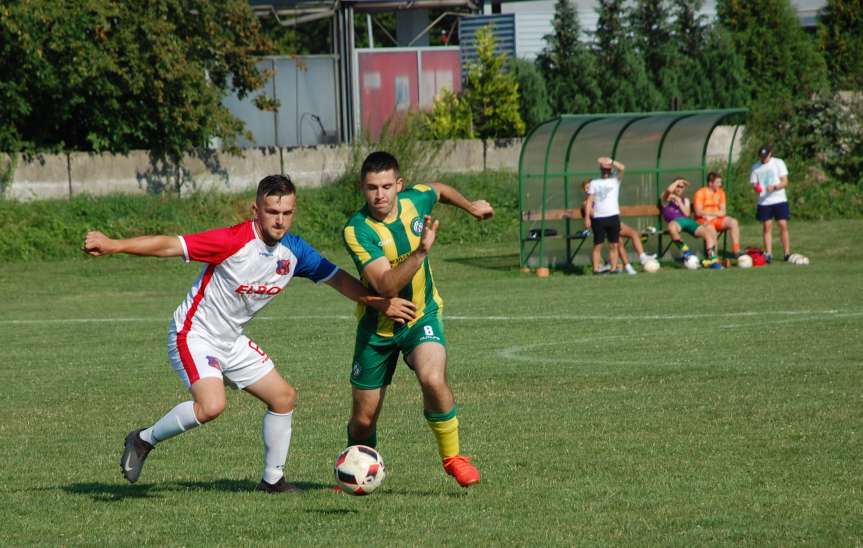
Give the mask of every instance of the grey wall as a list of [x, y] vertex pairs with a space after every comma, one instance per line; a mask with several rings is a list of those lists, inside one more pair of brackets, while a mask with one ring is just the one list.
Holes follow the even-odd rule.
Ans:
[[[69, 155], [45, 155], [30, 161], [19, 159], [11, 183], [4, 194], [6, 198], [21, 200], [64, 198], [83, 193], [98, 195], [116, 192], [135, 193], [166, 191], [175, 192], [173, 174], [153, 165], [146, 151], [135, 151], [127, 155], [73, 153]], [[260, 179], [273, 173], [286, 173], [301, 187], [315, 187], [336, 179], [348, 169], [352, 153], [350, 145], [323, 145], [307, 147], [271, 147], [246, 149], [241, 156], [233, 156], [213, 151], [204, 157], [186, 157], [182, 164], [182, 193], [198, 190], [237, 192], [255, 188]], [[478, 172], [485, 169], [517, 172], [522, 140], [489, 141], [485, 146], [481, 140], [460, 140], [447, 143], [437, 173], [428, 173], [429, 179], [441, 173], [461, 173]], [[726, 161], [733, 128], [720, 126], [714, 132], [708, 145], [708, 161]], [[737, 137], [739, 144], [743, 136], [742, 128]], [[738, 144], [735, 148], [735, 161], [739, 148]]]

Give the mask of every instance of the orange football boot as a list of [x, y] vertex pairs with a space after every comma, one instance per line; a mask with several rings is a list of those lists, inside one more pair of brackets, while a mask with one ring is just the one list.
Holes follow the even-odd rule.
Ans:
[[454, 477], [461, 487], [466, 487], [480, 482], [480, 474], [477, 468], [470, 462], [470, 458], [462, 455], [457, 455], [443, 459], [443, 467], [447, 474]]

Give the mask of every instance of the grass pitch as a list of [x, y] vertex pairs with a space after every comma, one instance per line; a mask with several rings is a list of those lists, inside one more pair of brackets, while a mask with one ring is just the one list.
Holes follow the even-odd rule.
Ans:
[[[300, 392], [288, 477], [308, 489], [301, 495], [270, 496], [250, 491], [260, 478], [262, 405], [248, 395], [230, 391], [226, 413], [213, 423], [160, 445], [152, 454], [137, 485], [126, 484], [117, 466], [123, 438], [130, 429], [148, 424], [187, 396], [164, 356], [167, 321], [199, 270], [176, 260], [125, 258], [8, 264], [0, 268], [0, 369], [5, 380], [0, 406], [1, 536], [4, 545], [522, 545], [860, 545], [863, 541], [863, 391], [863, 254], [857, 244], [863, 221], [792, 225], [795, 249], [811, 257], [812, 265], [691, 272], [666, 266], [657, 275], [532, 277], [518, 272], [516, 245], [445, 246], [433, 250], [433, 268], [444, 299], [452, 385], [460, 405], [463, 451], [473, 457], [483, 473], [483, 483], [464, 491], [440, 467], [432, 436], [424, 422], [417, 383], [403, 364], [397, 373], [379, 425], [379, 447], [390, 473], [378, 492], [362, 499], [332, 493], [332, 461], [343, 446], [350, 407], [348, 378], [353, 339], [352, 306], [330, 288], [298, 280], [248, 327], [250, 333]], [[744, 227], [745, 243], [758, 244], [758, 226]], [[343, 250], [328, 255], [347, 267]]]

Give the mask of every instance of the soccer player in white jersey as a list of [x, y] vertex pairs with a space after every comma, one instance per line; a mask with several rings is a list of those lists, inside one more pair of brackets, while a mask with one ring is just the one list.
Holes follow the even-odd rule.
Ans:
[[168, 325], [168, 354], [171, 363], [193, 398], [176, 406], [149, 427], [132, 431], [127, 435], [120, 463], [123, 475], [130, 483], [137, 481], [147, 455], [157, 444], [214, 419], [224, 411], [226, 400], [224, 387], [226, 383], [255, 396], [268, 407], [263, 419], [264, 465], [263, 477], [256, 489], [272, 493], [291, 492], [300, 490], [285, 480], [284, 470], [291, 439], [293, 413], [296, 401], [296, 391], [274, 368], [273, 361], [257, 344], [243, 334], [245, 324], [287, 286], [292, 277], [299, 276], [326, 283], [347, 297], [372, 307], [399, 322], [412, 321], [416, 307], [409, 301], [398, 298], [382, 298], [371, 293], [354, 278], [329, 262], [300, 237], [289, 233], [295, 212], [296, 194], [294, 185], [287, 176], [273, 175], [260, 180], [251, 219], [234, 226], [178, 236], [145, 236], [127, 239], [112, 239], [97, 231], [88, 232], [82, 250], [93, 256], [121, 253], [162, 257], [177, 256], [205, 263], [200, 275]]

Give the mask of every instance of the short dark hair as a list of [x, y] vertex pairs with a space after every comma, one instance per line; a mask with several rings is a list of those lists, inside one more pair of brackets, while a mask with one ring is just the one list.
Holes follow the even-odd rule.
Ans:
[[256, 197], [256, 201], [260, 201], [269, 196], [279, 196], [277, 197], [292, 195], [296, 195], [296, 190], [295, 186], [289, 177], [284, 175], [270, 175], [260, 180], [257, 190]]
[[707, 181], [708, 183], [712, 182], [716, 179], [718, 178], [722, 178], [721, 174], [717, 172], [712, 171], [708, 173], [707, 177]]
[[383, 151], [375, 151], [368, 155], [365, 159], [361, 167], [360, 182], [365, 181], [366, 177], [369, 173], [378, 173], [393, 170], [397, 178], [400, 177], [400, 169], [397, 159], [390, 153]]

